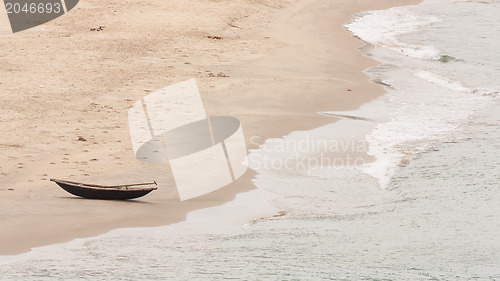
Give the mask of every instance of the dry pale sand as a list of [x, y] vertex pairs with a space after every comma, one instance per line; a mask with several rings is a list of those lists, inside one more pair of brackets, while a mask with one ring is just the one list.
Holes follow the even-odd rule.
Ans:
[[[134, 102], [150, 92], [171, 84], [195, 77], [202, 93], [207, 113], [214, 115], [230, 115], [241, 119], [250, 149], [257, 146], [249, 142], [252, 136], [261, 143], [267, 138], [283, 136], [294, 130], [310, 129], [335, 120], [315, 113], [326, 110], [351, 110], [382, 94], [383, 88], [370, 82], [362, 70], [376, 64], [357, 50], [363, 44], [342, 28], [356, 12], [414, 3], [414, 0], [353, 1], [349, 0], [244, 0], [222, 1], [213, 0], [131, 1], [106, 1], [84, 0], [67, 15], [46, 24], [21, 33], [12, 34], [5, 13], [0, 14], [0, 254], [13, 254], [27, 251], [33, 247], [95, 235], [120, 227], [163, 225], [183, 220], [189, 211], [219, 205], [232, 199], [238, 193], [255, 188], [250, 181], [255, 174], [250, 172], [233, 184], [201, 198], [180, 202], [168, 167], [147, 165], [135, 160], [128, 132], [127, 111]], [[49, 177], [106, 184], [114, 184], [155, 180], [160, 184], [159, 190], [139, 200], [126, 202], [99, 201], [75, 198], [50, 182]], [[230, 77], [209, 77], [220, 73]], [[103, 26], [102, 31], [89, 30]]]

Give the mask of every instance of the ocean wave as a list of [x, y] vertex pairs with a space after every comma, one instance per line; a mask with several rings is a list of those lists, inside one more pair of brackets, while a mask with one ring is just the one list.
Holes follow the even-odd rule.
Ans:
[[441, 21], [437, 16], [428, 16], [418, 15], [412, 12], [407, 7], [397, 7], [386, 10], [376, 11], [371, 11], [365, 14], [361, 14], [352, 22], [344, 26], [357, 37], [371, 45], [385, 47], [403, 54], [409, 57], [421, 59], [436, 60], [440, 58], [441, 51], [433, 46], [429, 46], [409, 44], [400, 41], [396, 38], [400, 35], [418, 31], [421, 27]]
[[389, 101], [396, 109], [391, 115], [391, 121], [379, 124], [367, 137], [369, 145], [369, 154], [376, 158], [375, 162], [367, 164], [364, 168], [364, 172], [377, 179], [382, 189], [390, 188], [391, 180], [398, 170], [423, 153], [434, 150], [440, 143], [457, 141], [457, 134], [476, 112], [490, 104], [495, 95], [495, 91], [474, 89], [466, 86], [459, 82], [428, 71], [419, 70], [409, 71], [400, 70], [396, 76], [406, 78], [396, 81], [397, 89], [388, 91]]
[[498, 21], [493, 21], [494, 7], [473, 2], [459, 3], [455, 1], [442, 0], [438, 1], [424, 1], [421, 5], [391, 8], [387, 10], [366, 12], [359, 15], [345, 27], [357, 37], [368, 44], [363, 50], [374, 59], [382, 62], [380, 66], [367, 70], [373, 81], [386, 86], [388, 107], [392, 109], [389, 121], [379, 123], [367, 137], [369, 145], [369, 154], [377, 160], [364, 166], [364, 172], [377, 179], [382, 190], [391, 188], [391, 180], [400, 169], [422, 154], [439, 148], [441, 143], [460, 141], [457, 136], [468, 122], [499, 97], [499, 84], [493, 74], [498, 72], [498, 58], [495, 51], [499, 47], [493, 30], [498, 30]]

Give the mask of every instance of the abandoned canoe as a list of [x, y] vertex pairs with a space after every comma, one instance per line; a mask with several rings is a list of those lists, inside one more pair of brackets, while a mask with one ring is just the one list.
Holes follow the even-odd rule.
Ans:
[[157, 189], [157, 182], [150, 183], [134, 184], [114, 186], [106, 186], [91, 184], [87, 184], [81, 183], [62, 180], [50, 179], [66, 191], [74, 195], [90, 199], [124, 200], [132, 199], [141, 197]]

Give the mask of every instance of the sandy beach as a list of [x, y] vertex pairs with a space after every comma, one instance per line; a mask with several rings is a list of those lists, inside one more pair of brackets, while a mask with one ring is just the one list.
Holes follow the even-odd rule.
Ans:
[[[182, 221], [190, 211], [220, 205], [233, 199], [238, 193], [256, 188], [251, 181], [255, 172], [249, 171], [236, 182], [208, 195], [180, 203], [169, 167], [148, 165], [135, 160], [127, 123], [127, 112], [134, 102], [149, 93], [174, 83], [196, 77], [208, 115], [232, 115], [241, 120], [249, 149], [255, 148], [269, 138], [280, 137], [293, 131], [309, 129], [333, 122], [335, 118], [319, 115], [321, 111], [352, 110], [384, 93], [382, 86], [370, 82], [363, 70], [378, 63], [362, 55], [358, 48], [364, 44], [343, 28], [357, 12], [417, 3], [413, 0], [355, 1], [340, 0], [324, 1], [261, 0], [224, 2], [207, 0], [158, 2], [114, 1], [83, 1], [67, 15], [24, 32], [12, 34], [5, 14], [0, 14], [0, 117], [0, 256], [25, 252], [35, 247], [101, 234], [115, 228], [165, 225]], [[156, 180], [160, 189], [139, 200], [122, 202], [79, 199], [70, 195], [51, 182], [50, 178], [107, 184], [118, 184]]]

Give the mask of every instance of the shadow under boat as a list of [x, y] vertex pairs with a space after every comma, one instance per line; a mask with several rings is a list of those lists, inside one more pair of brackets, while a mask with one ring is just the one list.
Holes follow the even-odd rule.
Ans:
[[85, 198], [90, 199], [119, 200], [126, 200], [138, 198], [146, 195], [152, 191], [157, 189], [157, 182], [123, 185], [107, 186], [92, 184], [88, 184], [63, 180], [51, 179], [51, 181], [57, 184], [66, 191], [74, 195]]

